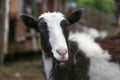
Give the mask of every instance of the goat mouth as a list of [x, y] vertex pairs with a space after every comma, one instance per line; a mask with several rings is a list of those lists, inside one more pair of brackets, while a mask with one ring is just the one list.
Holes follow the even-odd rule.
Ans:
[[64, 57], [59, 56], [61, 57], [54, 57], [53, 55], [54, 60], [57, 62], [64, 62], [68, 61], [68, 58]]
[[60, 62], [58, 63], [57, 64], [57, 65], [61, 70], [65, 68], [65, 66], [66, 62]]
[[57, 65], [62, 66], [66, 65], [65, 64], [65, 62], [61, 62]]
[[55, 58], [53, 59], [56, 64], [59, 65], [66, 65], [64, 64], [68, 61], [60, 61]]

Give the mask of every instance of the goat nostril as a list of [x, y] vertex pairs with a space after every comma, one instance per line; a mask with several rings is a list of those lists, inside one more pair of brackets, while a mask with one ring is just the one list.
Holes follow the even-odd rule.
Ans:
[[64, 57], [66, 55], [67, 51], [68, 50], [63, 50], [57, 49], [56, 51], [60, 56]]

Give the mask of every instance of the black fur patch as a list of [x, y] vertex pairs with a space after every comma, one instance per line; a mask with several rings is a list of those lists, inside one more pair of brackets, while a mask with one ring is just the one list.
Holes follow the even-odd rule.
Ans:
[[21, 15], [19, 16], [20, 18], [26, 26], [34, 29], [37, 31], [38, 31], [37, 25], [38, 23], [39, 22], [32, 17], [28, 15]]
[[72, 13], [67, 19], [70, 23], [71, 24], [73, 24], [80, 20], [81, 17], [84, 10], [82, 7], [81, 9], [79, 9]]
[[[89, 64], [89, 59], [84, 56], [82, 51], [79, 50], [76, 43], [74, 42], [70, 42], [69, 45], [69, 56], [70, 56], [68, 61], [67, 61], [63, 67], [61, 67], [61, 65], [56, 64], [58, 63], [54, 63], [53, 69], [51, 75], [51, 77], [49, 77], [54, 79], [52, 80], [89, 80], [88, 72]], [[76, 63], [74, 63], [74, 58], [76, 61]], [[76, 57], [73, 57], [74, 56]]]
[[64, 19], [64, 20], [61, 21], [60, 25], [63, 31], [64, 37], [65, 35], [66, 42], [68, 42], [69, 30], [68, 31], [69, 22], [68, 21]]
[[53, 56], [51, 50], [51, 46], [49, 42], [49, 34], [47, 22], [45, 22], [44, 18], [40, 18], [38, 22], [38, 28], [40, 33], [41, 39], [41, 46], [44, 51], [45, 51], [46, 55], [46, 57], [52, 57]]

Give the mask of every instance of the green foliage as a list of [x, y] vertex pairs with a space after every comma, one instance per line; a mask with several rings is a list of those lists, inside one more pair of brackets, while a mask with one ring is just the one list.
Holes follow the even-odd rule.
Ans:
[[0, 75], [9, 76], [13, 75], [15, 72], [15, 71], [9, 68], [0, 67]]
[[113, 12], [113, 0], [95, 0], [94, 5], [91, 5], [105, 12], [109, 13]]
[[112, 13], [113, 11], [113, 7], [114, 3], [113, 5], [114, 1], [115, 0], [66, 0], [69, 1], [77, 1], [78, 4], [83, 5], [91, 6], [96, 8], [100, 10], [108, 13]]
[[81, 4], [83, 4], [91, 6], [94, 5], [95, 0], [76, 0]]

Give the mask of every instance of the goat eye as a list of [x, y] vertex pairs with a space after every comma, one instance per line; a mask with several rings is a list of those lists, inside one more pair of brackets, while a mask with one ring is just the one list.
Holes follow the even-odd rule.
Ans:
[[41, 32], [45, 32], [45, 28], [41, 27], [39, 27], [39, 31]]
[[44, 32], [46, 30], [46, 26], [47, 27], [45, 23], [42, 23], [38, 25], [39, 29], [40, 32]]
[[66, 20], [62, 20], [60, 24], [62, 27], [67, 27], [69, 24], [70, 23]]

